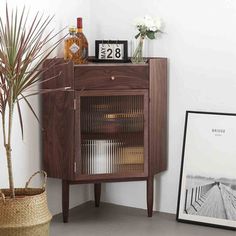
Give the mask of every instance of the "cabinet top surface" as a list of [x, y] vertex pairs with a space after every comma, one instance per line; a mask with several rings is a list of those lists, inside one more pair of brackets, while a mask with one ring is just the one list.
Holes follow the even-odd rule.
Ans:
[[147, 67], [148, 65], [148, 63], [143, 64], [139, 64], [125, 63], [103, 63], [95, 62], [97, 63], [91, 62], [90, 62], [86, 64], [78, 64], [73, 66], [76, 67], [82, 67], [87, 66], [85, 67], [89, 66], [93, 67], [94, 66], [114, 66], [118, 67], [117, 66], [121, 67], [128, 66], [142, 66]]
[[148, 63], [150, 59], [165, 60], [167, 60], [167, 58], [156, 58], [158, 57], [154, 58], [154, 57], [152, 58], [148, 58], [148, 61], [146, 63], [140, 64], [133, 64], [130, 60], [130, 62], [123, 63], [117, 62], [97, 62], [99, 61], [94, 62], [92, 57], [89, 59], [89, 63], [85, 64], [79, 64], [73, 66], [75, 67], [77, 67], [92, 66], [90, 67], [95, 66], [114, 66], [119, 67], [132, 66], [137, 67], [138, 65], [138, 67], [142, 66], [144, 67], [148, 67], [149, 63]]

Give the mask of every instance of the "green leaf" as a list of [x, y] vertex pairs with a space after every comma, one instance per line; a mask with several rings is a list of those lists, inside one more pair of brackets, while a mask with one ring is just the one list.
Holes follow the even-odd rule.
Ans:
[[147, 37], [152, 40], [153, 39], [155, 39], [155, 32], [151, 31], [148, 31], [147, 33]]
[[23, 123], [21, 111], [20, 104], [19, 105], [19, 101], [17, 98], [17, 106], [19, 118], [21, 131], [22, 135], [22, 141], [24, 137], [23, 127]]
[[140, 33], [139, 33], [135, 36], [136, 40], [140, 35]]
[[35, 117], [40, 124], [40, 122], [39, 118], [36, 113], [32, 107], [30, 103], [27, 99], [22, 93], [21, 95], [22, 97], [28, 106]]
[[[46, 17], [37, 13], [32, 17], [32, 21], [28, 21], [29, 11], [25, 11], [25, 6], [21, 12], [18, 8], [10, 10], [6, 2], [5, 15], [0, 15], [0, 111], [1, 119], [4, 124], [2, 129], [0, 128], [3, 132], [4, 143], [8, 145], [9, 150], [11, 149], [10, 145], [11, 141], [12, 125], [13, 106], [16, 102], [20, 123], [19, 121], [23, 139], [23, 121], [22, 112], [19, 101], [24, 100], [36, 119], [40, 120], [26, 97], [49, 92], [51, 91], [39, 89], [35, 92], [30, 91], [33, 85], [41, 84], [41, 76], [44, 71], [43, 64], [47, 58], [56, 48], [63, 41], [65, 36], [61, 37], [62, 31], [55, 33], [53, 30], [47, 29], [52, 20], [53, 16]], [[12, 168], [9, 168], [9, 182], [13, 183], [12, 172]], [[14, 184], [11, 184], [10, 187], [13, 193], [14, 191]], [[25, 96], [21, 93], [26, 92]], [[56, 79], [56, 77], [52, 77], [52, 79]], [[5, 125], [5, 121], [9, 123]], [[59, 39], [55, 40], [57, 36]]]

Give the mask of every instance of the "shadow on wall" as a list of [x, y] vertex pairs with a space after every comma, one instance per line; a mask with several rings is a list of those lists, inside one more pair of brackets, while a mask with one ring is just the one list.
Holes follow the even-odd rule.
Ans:
[[158, 211], [160, 210], [161, 200], [161, 196], [160, 191], [161, 193], [161, 187], [160, 174], [159, 174], [155, 176], [154, 179], [154, 210]]
[[[62, 196], [61, 192], [62, 192], [61, 184], [61, 180], [49, 178], [47, 187], [48, 201], [49, 208], [53, 215], [55, 215], [62, 212]], [[89, 195], [90, 185], [71, 185], [70, 188], [70, 208], [72, 208], [90, 200]]]

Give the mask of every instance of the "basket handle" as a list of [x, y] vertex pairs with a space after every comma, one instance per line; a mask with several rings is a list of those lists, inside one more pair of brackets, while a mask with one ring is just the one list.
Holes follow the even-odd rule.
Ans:
[[0, 190], [0, 196], [3, 200], [4, 204], [5, 202], [5, 197], [4, 193]]
[[29, 179], [26, 183], [25, 188], [27, 189], [30, 183], [33, 178], [34, 177], [38, 174], [42, 174], [44, 178], [43, 183], [41, 188], [44, 190], [45, 190], [46, 186], [47, 177], [47, 173], [45, 171], [41, 170], [36, 172], [29, 178]]

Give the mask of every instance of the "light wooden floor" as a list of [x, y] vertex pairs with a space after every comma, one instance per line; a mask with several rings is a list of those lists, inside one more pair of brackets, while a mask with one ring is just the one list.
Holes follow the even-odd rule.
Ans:
[[236, 236], [236, 231], [225, 230], [202, 226], [181, 223], [175, 222], [175, 215], [155, 212], [152, 218], [148, 218], [145, 210], [138, 209], [120, 206], [104, 203], [101, 204], [100, 208], [95, 208], [93, 202], [89, 202], [71, 210], [70, 213], [69, 223], [66, 224], [62, 223], [62, 216], [58, 215], [54, 217], [51, 228], [51, 236], [127, 236], [200, 236]]

